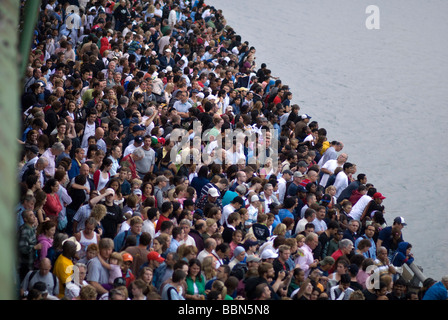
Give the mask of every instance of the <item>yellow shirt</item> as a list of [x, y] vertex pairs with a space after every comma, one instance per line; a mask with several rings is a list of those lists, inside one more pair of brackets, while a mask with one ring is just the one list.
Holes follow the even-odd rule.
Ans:
[[56, 261], [55, 262], [53, 270], [54, 275], [58, 278], [59, 282], [59, 291], [58, 298], [60, 298], [64, 297], [65, 293], [65, 284], [71, 281], [72, 279], [71, 275], [73, 274], [73, 264], [72, 260], [60, 254]]
[[321, 155], [323, 155], [323, 154], [330, 146], [330, 142], [327, 140], [322, 143], [323, 147], [322, 145]]

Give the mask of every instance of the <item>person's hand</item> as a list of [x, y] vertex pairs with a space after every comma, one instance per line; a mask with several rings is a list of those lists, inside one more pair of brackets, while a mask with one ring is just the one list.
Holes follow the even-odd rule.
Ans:
[[286, 276], [286, 272], [282, 270], [280, 271], [279, 271], [278, 275], [278, 279], [283, 280]]

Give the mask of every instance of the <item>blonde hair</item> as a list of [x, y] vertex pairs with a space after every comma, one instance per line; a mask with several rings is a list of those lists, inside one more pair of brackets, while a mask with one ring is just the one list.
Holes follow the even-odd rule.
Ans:
[[206, 280], [209, 280], [216, 276], [216, 269], [214, 263], [214, 259], [212, 256], [208, 256], [204, 258], [202, 262], [202, 270]]
[[283, 223], [281, 223], [277, 225], [273, 231], [273, 235], [285, 235], [287, 230], [287, 226]]
[[212, 290], [215, 291], [219, 292], [221, 295], [222, 299], [224, 299], [227, 294], [227, 289], [224, 283], [220, 280], [214, 280], [212, 284]]
[[112, 252], [110, 256], [110, 259], [117, 259], [119, 263], [123, 262], [122, 254], [121, 254], [118, 252]]

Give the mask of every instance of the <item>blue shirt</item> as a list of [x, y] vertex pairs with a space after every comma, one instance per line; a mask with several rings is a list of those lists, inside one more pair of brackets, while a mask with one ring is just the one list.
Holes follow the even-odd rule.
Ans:
[[428, 289], [424, 296], [422, 300], [447, 300], [448, 298], [448, 292], [446, 288], [441, 281], [439, 281]]
[[294, 215], [289, 211], [291, 210], [285, 209], [280, 209], [278, 215], [279, 220], [282, 221], [283, 221], [284, 218], [289, 217], [293, 219], [294, 219]]
[[[369, 239], [371, 243], [372, 244], [368, 251], [364, 253], [363, 252], [364, 257], [369, 258], [376, 259], [376, 245], [374, 240], [373, 239]], [[363, 235], [357, 238], [354, 244], [354, 246], [356, 249], [360, 241], [364, 239], [368, 239], [368, 238]]]

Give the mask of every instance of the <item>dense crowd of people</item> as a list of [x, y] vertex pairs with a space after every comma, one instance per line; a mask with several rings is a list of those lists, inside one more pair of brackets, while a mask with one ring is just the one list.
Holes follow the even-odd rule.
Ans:
[[222, 11], [199, 1], [120, 0], [115, 2], [103, 0], [42, 0], [21, 101], [23, 126], [18, 141], [23, 146], [18, 171], [20, 202], [17, 208], [18, 256], [18, 295], [20, 299], [108, 300], [121, 299], [144, 300], [380, 300], [409, 300], [445, 298], [448, 279], [426, 281], [420, 290], [411, 290], [401, 275], [403, 265], [413, 263], [412, 245], [403, 239], [402, 228], [407, 225], [403, 217], [386, 218], [382, 195], [342, 150], [342, 141], [327, 138], [327, 130], [295, 104], [290, 87], [272, 74], [266, 64], [256, 65], [256, 50], [227, 24]]

